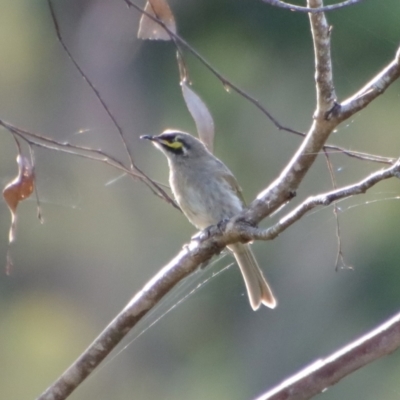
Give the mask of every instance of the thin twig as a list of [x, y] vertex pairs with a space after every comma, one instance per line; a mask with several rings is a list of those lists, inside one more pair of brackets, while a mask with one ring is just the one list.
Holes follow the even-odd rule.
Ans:
[[[220, 80], [224, 87], [229, 87], [251, 103], [269, 119], [275, 126], [279, 130], [286, 131], [304, 138], [306, 134], [283, 125], [256, 99], [234, 84], [220, 73], [196, 50], [180, 36], [169, 29], [162, 20], [147, 12], [130, 0], [123, 0], [129, 8], [132, 7], [152, 20], [157, 23], [165, 29], [172, 39], [181, 56], [182, 54], [178, 43], [182, 44], [187, 50], [191, 53], [213, 74]], [[326, 144], [323, 149], [335, 150], [356, 159], [388, 164], [392, 164], [395, 159], [355, 151], [349, 150], [336, 145]]]
[[42, 224], [44, 221], [42, 215], [40, 198], [39, 197], [38, 189], [37, 185], [36, 168], [35, 155], [34, 150], [32, 146], [32, 144], [28, 143], [31, 161], [32, 167], [32, 172], [34, 184], [34, 190], [36, 199], [37, 211], [37, 217]]
[[[322, 194], [311, 196], [271, 227], [264, 230], [249, 227], [244, 230], [248, 236], [242, 236], [242, 240], [272, 240], [285, 230], [303, 217], [308, 212], [318, 206], [327, 206], [339, 200], [364, 193], [369, 189], [381, 181], [394, 177], [400, 177], [400, 160], [397, 160], [395, 164], [390, 167], [383, 169], [371, 174], [364, 179], [356, 183]], [[236, 218], [253, 223], [253, 221], [248, 219], [249, 211], [245, 211]], [[260, 220], [255, 221], [256, 225]]]
[[[133, 178], [136, 178], [146, 182], [140, 170], [132, 170], [128, 168], [120, 161], [110, 155], [99, 149], [94, 149], [89, 147], [73, 145], [67, 142], [61, 142], [54, 139], [18, 128], [0, 119], [0, 125], [9, 130], [12, 134], [16, 135], [32, 146], [42, 147], [51, 150], [59, 151], [77, 156], [96, 161], [102, 162], [124, 172]], [[161, 184], [151, 180], [156, 189], [151, 184], [147, 183], [148, 188], [157, 196], [163, 199], [178, 209], [179, 208], [171, 197], [161, 188]]]
[[387, 157], [361, 152], [356, 151], [347, 149], [336, 145], [327, 144], [322, 148], [326, 151], [329, 150], [333, 150], [359, 160], [368, 161], [385, 164], [390, 165], [394, 163], [396, 159], [391, 157]]
[[354, 5], [364, 0], [347, 0], [337, 4], [325, 6], [317, 7], [317, 8], [297, 6], [280, 0], [260, 0], [263, 2], [270, 5], [281, 8], [287, 9], [291, 11], [310, 13], [327, 12]]
[[119, 133], [120, 137], [128, 156], [130, 163], [131, 170], [134, 168], [134, 164], [133, 159], [128, 147], [123, 130], [116, 119], [108, 106], [105, 102], [100, 93], [86, 74], [75, 59], [65, 42], [64, 42], [55, 12], [53, 5], [52, 0], [48, 0], [48, 4], [56, 35], [60, 43], [68, 57], [78, 71], [81, 76], [89, 86], [104, 109]]
[[122, 128], [105, 102], [100, 93], [75, 59], [63, 39], [56, 16], [52, 2], [52, 0], [48, 0], [48, 4], [57, 37], [61, 45], [69, 58], [81, 76], [89, 86], [118, 131], [120, 137], [129, 159], [130, 164], [130, 168], [133, 172], [130, 176], [136, 176], [150, 188], [152, 192], [176, 207], [175, 203], [157, 183], [150, 178], [135, 165], [131, 154]]
[[[333, 205], [333, 213], [335, 218], [336, 226], [337, 251], [337, 255], [335, 263], [335, 270], [338, 271], [340, 265], [349, 269], [352, 269], [346, 263], [344, 259], [342, 247], [341, 233], [339, 219], [339, 212], [336, 201]], [[337, 190], [337, 184], [334, 173], [331, 161], [328, 152], [324, 151], [324, 153], [333, 188]]]
[[303, 133], [288, 127], [286, 127], [278, 122], [266, 108], [256, 99], [234, 84], [220, 73], [198, 52], [181, 37], [177, 34], [171, 31], [162, 20], [150, 14], [130, 0], [123, 0], [128, 6], [135, 9], [163, 27], [173, 39], [183, 46], [191, 53], [211, 72], [219, 79], [225, 88], [229, 87], [258, 108], [263, 114], [267, 116], [270, 120], [279, 130], [283, 130], [292, 133], [300, 135], [304, 135]]

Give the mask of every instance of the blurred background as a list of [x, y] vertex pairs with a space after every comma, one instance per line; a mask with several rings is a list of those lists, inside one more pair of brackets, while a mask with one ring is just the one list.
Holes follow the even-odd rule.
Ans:
[[[381, 183], [366, 194], [338, 203], [342, 243], [346, 263], [355, 269], [334, 270], [337, 251], [336, 225], [332, 207], [315, 210], [271, 242], [253, 244], [255, 253], [279, 300], [278, 309], [251, 311], [239, 271], [235, 265], [212, 278], [234, 260], [228, 255], [191, 277], [162, 303], [70, 398], [75, 400], [104, 399], [251, 399], [317, 359], [325, 356], [387, 319], [400, 309], [399, 182], [393, 180]], [[195, 229], [172, 207], [153, 195], [144, 185], [127, 177], [114, 181], [121, 174], [108, 165], [53, 151], [35, 148], [37, 181], [45, 224], [37, 221], [35, 200], [24, 201], [18, 208], [17, 241], [10, 247], [14, 265], [10, 276], [0, 272], [0, 399], [34, 399], [70, 365], [144, 284], [188, 242]], [[126, 134], [135, 162], [154, 179], [167, 183], [167, 160], [147, 143], [139, 142], [139, 136], [176, 128], [195, 133], [195, 126], [181, 96], [174, 46], [167, 42], [143, 42], [135, 39], [140, 15], [120, 1], [100, 0], [54, 0], [55, 9], [62, 34], [77, 61], [96, 86]], [[313, 52], [307, 15], [281, 10], [254, 0], [193, 0], [189, 2], [169, 0], [181, 35], [226, 77], [259, 100], [284, 125], [306, 132], [311, 123], [315, 100]], [[116, 129], [57, 41], [46, 0], [0, 0], [0, 118], [14, 125], [65, 142], [99, 148], [126, 162], [126, 156]], [[249, 202], [277, 176], [300, 144], [299, 137], [276, 129], [266, 117], [244, 99], [225, 90], [219, 81], [190, 55], [185, 53], [194, 90], [202, 97], [214, 117], [216, 129], [215, 152], [235, 173]], [[352, 94], [393, 58], [399, 42], [399, 0], [369, 1], [330, 13], [335, 80], [339, 101]], [[398, 158], [400, 142], [399, 83], [395, 83], [385, 94], [334, 133], [329, 142], [356, 150]], [[399, 399], [400, 352], [362, 369], [319, 396], [326, 399]], [[333, 188], [325, 160], [321, 155], [306, 178], [292, 204], [262, 225], [267, 227], [308, 196]], [[334, 154], [330, 155], [338, 185], [353, 183], [382, 166]], [[17, 174], [15, 142], [4, 128], [0, 133], [0, 178], [3, 186]], [[0, 202], [0, 256], [5, 268], [10, 217], [6, 203]], [[188, 294], [201, 282], [207, 282], [193, 294]]]

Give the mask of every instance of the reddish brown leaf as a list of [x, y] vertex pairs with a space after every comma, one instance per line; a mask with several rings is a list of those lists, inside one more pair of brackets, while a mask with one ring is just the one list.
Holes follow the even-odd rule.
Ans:
[[[149, 14], [157, 18], [165, 24], [165, 25], [171, 32], [176, 33], [176, 26], [175, 19], [169, 6], [166, 0], [147, 0], [145, 7], [145, 11]], [[147, 39], [152, 40], [171, 40], [169, 33], [158, 23], [149, 18], [147, 15], [143, 14], [140, 20], [138, 34], [138, 38], [145, 40]]]
[[17, 159], [19, 170], [17, 177], [6, 186], [3, 191], [3, 196], [10, 210], [12, 219], [9, 234], [9, 243], [11, 243], [15, 240], [16, 218], [16, 210], [19, 202], [27, 198], [32, 194], [34, 187], [34, 180], [33, 167], [28, 159], [18, 154]]

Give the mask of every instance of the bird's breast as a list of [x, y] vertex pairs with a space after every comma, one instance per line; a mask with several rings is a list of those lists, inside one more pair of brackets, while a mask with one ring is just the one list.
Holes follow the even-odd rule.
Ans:
[[192, 224], [200, 229], [204, 229], [211, 225], [213, 225], [224, 219], [229, 218], [238, 213], [243, 209], [242, 202], [227, 183], [223, 180], [215, 179], [210, 175], [206, 175], [202, 177], [186, 178], [182, 176], [179, 177], [172, 174], [170, 177], [170, 184], [176, 200], [183, 212]]

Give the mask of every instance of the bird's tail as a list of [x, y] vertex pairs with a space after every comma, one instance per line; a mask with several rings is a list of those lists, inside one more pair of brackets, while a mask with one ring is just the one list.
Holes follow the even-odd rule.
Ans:
[[232, 251], [242, 273], [246, 287], [250, 303], [253, 310], [257, 310], [260, 306], [262, 304], [272, 309], [276, 307], [277, 303], [275, 298], [260, 268], [250, 247], [250, 245], [237, 243], [239, 244], [230, 245], [228, 248]]

